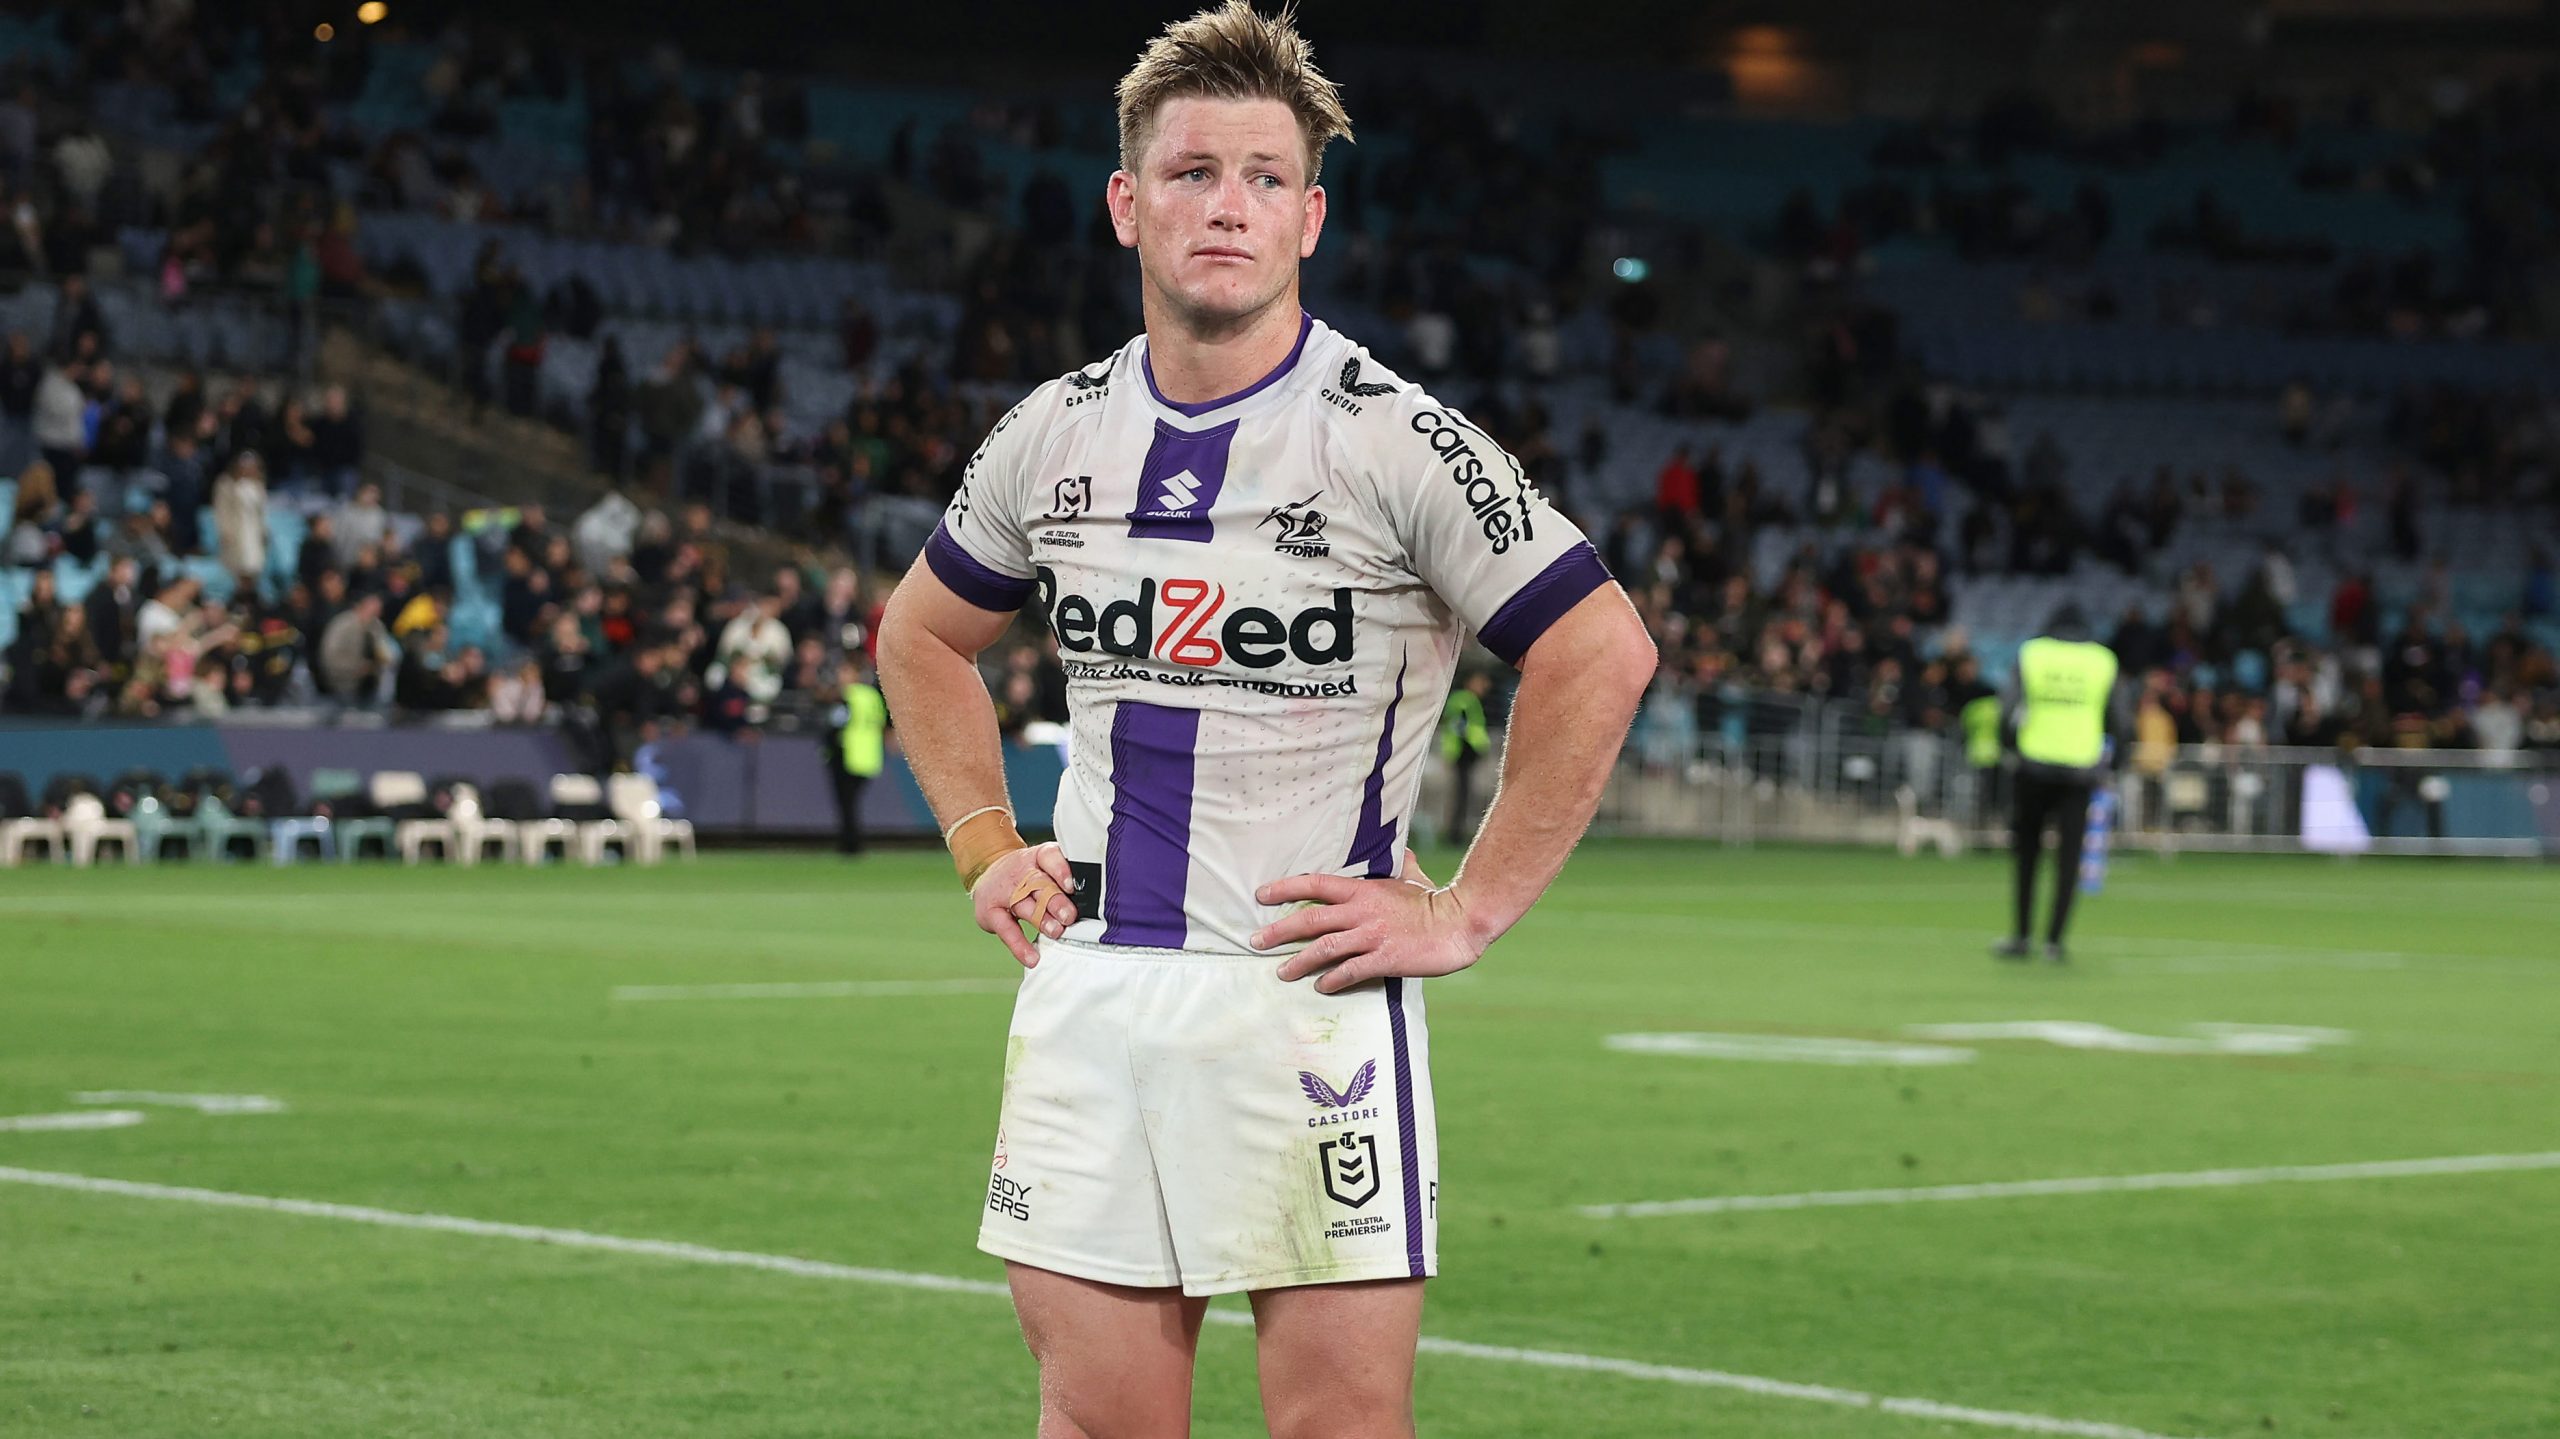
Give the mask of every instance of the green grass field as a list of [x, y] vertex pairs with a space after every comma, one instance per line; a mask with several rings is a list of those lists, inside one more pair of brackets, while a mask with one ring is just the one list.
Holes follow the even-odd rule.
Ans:
[[[2315, 1435], [2516, 1439], [2560, 1433], [2560, 1168], [2059, 1193], [1597, 1218], [1583, 1205], [2560, 1151], [2560, 874], [2530, 866], [2271, 860], [2126, 861], [2082, 915], [2070, 969], [1997, 967], [1984, 955], [2006, 901], [1999, 863], [1626, 843], [1590, 845], [1542, 907], [1476, 969], [1428, 991], [1444, 1147], [1442, 1261], [1426, 1332], [1514, 1352], [1427, 1352], [1418, 1393], [1424, 1433], [1449, 1436]], [[849, 867], [811, 856], [718, 856], [667, 870], [213, 869], [0, 872], [0, 1116], [134, 1109], [147, 1119], [111, 1129], [0, 1128], [0, 1432], [133, 1436], [1029, 1436], [1035, 1378], [1001, 1297], [891, 1282], [899, 1274], [1001, 1279], [972, 1243], [987, 1176], [1008, 1002], [999, 985], [838, 997], [617, 1000], [616, 987], [1010, 978], [1010, 960], [967, 923], [940, 856], [908, 852]], [[2208, 1050], [2217, 1024], [2325, 1027], [2289, 1053], [2121, 1052], [2022, 1038], [1926, 1041], [1972, 1052], [1964, 1063], [1827, 1063], [1624, 1051], [1603, 1041], [1636, 1032], [1915, 1043], [1911, 1025], [2071, 1020]], [[809, 1273], [210, 1203], [182, 1187], [825, 1260]], [[1195, 1433], [1259, 1434], [1248, 1331], [1207, 1331]], [[272, 1095], [283, 1112], [235, 1114], [77, 1096], [105, 1090]], [[171, 1188], [65, 1188], [64, 1174]]]

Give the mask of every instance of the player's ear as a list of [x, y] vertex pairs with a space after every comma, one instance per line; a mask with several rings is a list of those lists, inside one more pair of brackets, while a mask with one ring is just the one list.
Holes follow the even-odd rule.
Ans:
[[1300, 256], [1302, 260], [1311, 257], [1316, 248], [1326, 214], [1327, 200], [1326, 193], [1321, 185], [1310, 185], [1306, 190], [1303, 211]]
[[1135, 177], [1125, 170], [1118, 170], [1112, 174], [1106, 186], [1106, 202], [1116, 239], [1125, 248], [1134, 248], [1139, 244], [1135, 212]]

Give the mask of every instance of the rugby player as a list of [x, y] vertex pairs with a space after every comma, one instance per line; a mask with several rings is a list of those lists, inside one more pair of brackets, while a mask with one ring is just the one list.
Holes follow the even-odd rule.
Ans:
[[[1325, 223], [1322, 153], [1351, 129], [1338, 94], [1291, 23], [1231, 1], [1166, 28], [1118, 86], [1121, 162], [1106, 191], [1116, 238], [1139, 254], [1145, 332], [1106, 359], [1042, 385], [994, 426], [882, 622], [879, 669], [902, 743], [985, 928], [1027, 969], [1014, 1014], [980, 1247], [1001, 1258], [1040, 1378], [1040, 1439], [1150, 1439], [1187, 1434], [1196, 1339], [1209, 1295], [1250, 1295], [1268, 1428], [1281, 1438], [1411, 1435], [1414, 1358], [1441, 1199], [1422, 983], [1473, 965], [1555, 878], [1589, 822], [1656, 659], [1643, 625], [1584, 538], [1481, 429], [1300, 308], [1299, 271]], [[1520, 670], [1496, 796], [1454, 880], [1433, 886], [1413, 863], [1404, 838], [1465, 633]], [[1068, 675], [1071, 741], [1050, 844], [1026, 844], [1006, 803], [995, 714], [974, 660], [1031, 601], [1044, 611]]]

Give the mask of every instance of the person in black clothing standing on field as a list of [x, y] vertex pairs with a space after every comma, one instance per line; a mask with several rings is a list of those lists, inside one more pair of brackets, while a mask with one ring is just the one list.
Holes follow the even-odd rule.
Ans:
[[2015, 860], [2014, 922], [2010, 938], [1993, 951], [2001, 959], [2019, 961], [2029, 958], [2036, 881], [2047, 824], [2056, 831], [2056, 890], [2042, 949], [2046, 960], [2065, 962], [2064, 936], [2076, 892], [2089, 806], [2110, 757], [2109, 732], [2126, 733], [2117, 694], [2118, 663], [2113, 651], [2088, 639], [2077, 610], [2065, 609], [2043, 637], [2030, 640], [2020, 650], [2011, 692], [2009, 734], [2015, 769], [2012, 845]]

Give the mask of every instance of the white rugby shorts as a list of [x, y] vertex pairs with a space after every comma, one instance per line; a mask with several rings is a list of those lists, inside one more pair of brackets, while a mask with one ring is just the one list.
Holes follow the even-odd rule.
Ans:
[[1020, 990], [1007, 1044], [1002, 1111], [978, 1247], [1000, 1257], [1087, 1279], [1204, 1295], [1333, 1282], [1426, 1277], [1436, 1272], [1437, 1147], [1420, 981], [1378, 980], [1334, 996], [1276, 977], [1282, 957], [1097, 947], [1044, 939]]

